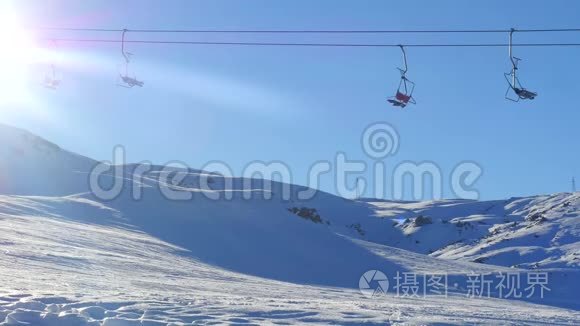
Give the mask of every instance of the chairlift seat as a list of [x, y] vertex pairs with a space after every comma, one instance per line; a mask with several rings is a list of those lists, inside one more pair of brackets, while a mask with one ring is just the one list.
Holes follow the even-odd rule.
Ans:
[[390, 98], [392, 99], [388, 99], [388, 102], [392, 104], [394, 106], [403, 108], [406, 107], [407, 103], [399, 101], [399, 100]]
[[407, 104], [411, 99], [411, 96], [405, 94], [399, 91], [397, 91], [395, 98], [397, 100], [400, 102]]
[[142, 87], [144, 86], [144, 82], [128, 76], [125, 76], [121, 75], [121, 77], [122, 81], [128, 85], [129, 87], [140, 86], [138, 87]]
[[514, 88], [515, 93], [521, 98], [524, 99], [534, 99], [537, 95], [537, 93], [521, 88]]
[[60, 80], [48, 78], [46, 78], [44, 82], [44, 85], [46, 88], [55, 89], [60, 85]]

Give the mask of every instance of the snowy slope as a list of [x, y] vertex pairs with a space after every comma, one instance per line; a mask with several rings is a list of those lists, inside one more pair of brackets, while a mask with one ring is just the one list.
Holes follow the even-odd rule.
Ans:
[[[580, 265], [580, 193], [562, 193], [553, 195], [524, 198], [515, 198], [503, 201], [476, 202], [466, 201], [438, 201], [434, 202], [393, 204], [388, 202], [374, 202], [380, 217], [404, 220], [397, 227], [407, 237], [390, 245], [437, 257], [528, 269], [545, 268], [569, 268], [578, 269]], [[430, 222], [423, 224], [414, 222], [418, 215]]]
[[[577, 246], [578, 196], [570, 194], [493, 202], [451, 201], [424, 203], [398, 203], [379, 201], [352, 201], [321, 192], [309, 200], [284, 200], [281, 196], [286, 185], [274, 182], [271, 199], [244, 199], [243, 179], [215, 177], [210, 190], [199, 189], [199, 178], [206, 172], [191, 170], [181, 184], [163, 185], [194, 196], [190, 201], [167, 200], [160, 191], [161, 167], [154, 167], [141, 179], [133, 175], [134, 165], [123, 166], [125, 189], [119, 197], [109, 201], [100, 200], [89, 192], [88, 173], [97, 162], [66, 151], [25, 131], [0, 125], [0, 135], [4, 141], [0, 145], [0, 248], [4, 254], [0, 256], [0, 319], [9, 324], [20, 322], [42, 325], [154, 325], [174, 323], [308, 323], [369, 324], [439, 322], [460, 324], [467, 322], [498, 323], [572, 323], [579, 318], [578, 283]], [[395, 299], [367, 299], [358, 292], [359, 279], [364, 272], [375, 268], [391, 276], [398, 272], [437, 272], [449, 274], [452, 283], [460, 283], [461, 275], [470, 272], [486, 273], [515, 271], [522, 273], [532, 266], [541, 268], [549, 267], [553, 279], [551, 296], [541, 300], [537, 298], [521, 298], [538, 304], [510, 300], [508, 310], [504, 299], [471, 299], [466, 303], [464, 285], [452, 286], [450, 298]], [[233, 185], [233, 199], [210, 200], [204, 192], [223, 192], [230, 180]], [[501, 252], [524, 253], [532, 247], [545, 248], [519, 260]], [[140, 200], [133, 200], [131, 188], [136, 183], [144, 191]], [[518, 230], [501, 228], [506, 217], [518, 223]], [[418, 215], [429, 217], [431, 224], [415, 223]], [[257, 182], [250, 192], [270, 192]], [[550, 237], [550, 241], [535, 242], [537, 232]], [[545, 215], [545, 222], [529, 217], [537, 212]], [[307, 218], [297, 216], [314, 209], [315, 213]], [[481, 239], [494, 239], [491, 245], [484, 246]], [[305, 187], [291, 186], [294, 195]], [[113, 180], [112, 176], [104, 175], [105, 184]], [[408, 223], [393, 223], [407, 217]]]
[[[370, 228], [367, 237], [377, 240], [394, 234], [395, 230], [390, 222], [374, 219], [369, 205], [356, 203], [324, 193], [319, 193], [311, 200], [303, 202], [281, 200], [283, 184], [275, 183], [272, 188], [272, 199], [266, 199], [260, 194], [249, 200], [243, 198], [243, 180], [238, 178], [232, 181], [234, 195], [233, 199], [214, 200], [200, 193], [199, 184], [200, 171], [188, 171], [188, 177], [178, 185], [164, 185], [165, 179], [160, 177], [162, 166], [152, 166], [150, 171], [139, 180], [143, 193], [141, 200], [133, 200], [134, 165], [127, 165], [123, 176], [104, 175], [102, 179], [104, 187], [108, 188], [113, 180], [121, 178], [125, 185], [120, 196], [105, 204], [122, 215], [124, 222], [134, 228], [186, 249], [189, 255], [201, 261], [239, 272], [286, 281], [338, 286], [355, 286], [361, 274], [373, 266], [392, 271], [399, 268], [330, 231], [336, 230], [344, 234], [360, 235], [351, 226], [355, 221], [362, 222]], [[4, 150], [8, 152], [16, 148], [24, 154], [5, 158], [0, 165], [6, 176], [2, 193], [38, 196], [72, 196], [78, 200], [88, 200], [99, 203], [99, 199], [89, 193], [88, 177], [90, 170], [96, 163], [83, 157], [66, 152], [44, 140], [21, 130], [4, 127], [2, 132], [7, 136]], [[325, 223], [315, 223], [297, 216], [287, 210], [294, 208], [315, 207]], [[185, 201], [168, 200], [160, 191], [160, 183], [164, 186], [195, 194], [193, 199]], [[58, 197], [51, 204], [59, 203], [55, 214], [71, 211], [82, 218], [84, 208], [72, 206]], [[216, 178], [213, 189], [223, 189], [225, 182], [224, 178]], [[295, 193], [302, 191], [303, 187], [292, 186], [291, 191]], [[105, 219], [91, 222], [107, 224], [112, 221]], [[342, 255], [329, 254], [330, 249]], [[46, 146], [53, 150], [47, 154]], [[342, 273], [333, 273], [337, 269]]]
[[31, 195], [42, 195], [59, 196], [82, 192], [87, 190], [87, 173], [97, 162], [62, 149], [57, 145], [24, 130], [0, 124], [0, 138], [2, 142], [0, 146], [0, 194]]
[[[33, 325], [143, 325], [228, 324], [337, 324], [346, 325], [425, 324], [432, 323], [455, 324], [475, 323], [494, 324], [573, 324], [580, 316], [577, 311], [515, 301], [506, 306], [505, 299], [465, 299], [464, 295], [453, 294], [448, 297], [432, 297], [409, 299], [386, 297], [370, 299], [364, 297], [355, 289], [316, 286], [282, 282], [236, 273], [189, 258], [186, 250], [147, 234], [127, 227], [118, 211], [99, 203], [77, 198], [31, 197], [3, 196], [1, 200], [0, 227], [3, 254], [0, 258], [0, 319], [5, 319], [5, 325], [22, 325], [27, 322]], [[404, 267], [427, 271], [438, 259], [370, 243], [365, 243], [389, 259]], [[477, 267], [486, 265], [450, 262], [451, 270]], [[438, 269], [449, 265], [440, 261]]]

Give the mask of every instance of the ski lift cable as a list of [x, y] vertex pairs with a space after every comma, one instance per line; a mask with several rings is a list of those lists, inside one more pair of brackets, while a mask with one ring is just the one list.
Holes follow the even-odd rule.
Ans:
[[[220, 45], [243, 46], [292, 46], [315, 47], [400, 47], [401, 44], [360, 43], [292, 43], [270, 42], [225, 42], [203, 41], [179, 41], [157, 40], [129, 40], [97, 39], [62, 38], [54, 39], [59, 42], [99, 43], [117, 43], [152, 44], [196, 45]], [[403, 47], [423, 47], [427, 48], [448, 47], [506, 47], [510, 44], [502, 43], [416, 43], [414, 44], [404, 44]], [[512, 47], [579, 47], [580, 43], [519, 43], [517, 44], [512, 44]]]
[[[37, 28], [30, 28], [34, 30], [55, 31], [99, 32], [118, 32], [129, 31], [137, 33], [229, 33], [233, 34], [238, 33], [291, 34], [401, 34], [405, 33], [410, 34], [434, 34], [457, 33], [506, 33], [512, 29], [467, 29], [445, 30], [235, 30], [203, 29], [129, 29], [85, 28], [57, 27], [35, 27]], [[540, 33], [559, 32], [580, 32], [580, 28], [547, 28], [545, 29], [517, 29], [518, 32]]]

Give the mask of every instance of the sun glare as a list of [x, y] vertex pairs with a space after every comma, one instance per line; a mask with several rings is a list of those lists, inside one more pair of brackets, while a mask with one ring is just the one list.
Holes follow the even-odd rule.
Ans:
[[24, 103], [30, 100], [30, 95], [27, 91], [28, 87], [28, 76], [29, 70], [33, 64], [37, 63], [41, 59], [40, 50], [35, 46], [32, 38], [21, 25], [16, 16], [15, 12], [11, 8], [7, 8], [0, 6], [0, 95], [0, 110], [7, 105]]

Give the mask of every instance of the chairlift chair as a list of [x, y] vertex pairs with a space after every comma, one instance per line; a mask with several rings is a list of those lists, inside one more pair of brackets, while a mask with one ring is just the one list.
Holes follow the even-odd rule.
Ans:
[[415, 85], [412, 81], [408, 80], [406, 77], [402, 76], [395, 96], [388, 98], [388, 102], [389, 102], [394, 106], [404, 108], [410, 103], [412, 104], [416, 104], [415, 100], [412, 95]]
[[[505, 95], [505, 98], [512, 101], [517, 102], [520, 100], [534, 100], [537, 95], [537, 93], [529, 90], [523, 87], [520, 82], [518, 78], [511, 73], [505, 73], [504, 75], [509, 85]], [[510, 96], [511, 91], [515, 93], [516, 97]]]
[[[50, 65], [50, 69], [45, 75], [43, 81], [43, 86], [46, 88], [50, 89], [55, 90], [59, 87], [61, 83], [61, 79], [57, 77], [57, 71], [56, 66], [54, 62], [53, 61]], [[56, 47], [56, 43], [54, 40], [52, 45], [55, 49]]]
[[127, 88], [132, 88], [136, 86], [140, 87], [144, 87], [144, 82], [139, 80], [134, 76], [133, 77], [129, 76], [129, 68], [131, 53], [125, 51], [125, 34], [129, 31], [125, 28], [122, 33], [121, 47], [121, 51], [124, 58], [124, 64], [125, 66], [124, 73], [120, 73], [120, 81], [125, 84], [118, 84], [119, 86]]
[[50, 79], [45, 79], [43, 84], [46, 88], [50, 89], [55, 90], [60, 86], [60, 80]]
[[[517, 102], [521, 100], [533, 100], [538, 94], [523, 87], [520, 82], [518, 76], [517, 77], [518, 64], [521, 59], [513, 56], [512, 45], [513, 34], [516, 30], [512, 28], [509, 35], [509, 52], [510, 60], [512, 64], [512, 70], [508, 73], [504, 74], [509, 86], [505, 94], [505, 98], [511, 101]], [[512, 91], [517, 96], [510, 96], [510, 91]]]
[[415, 84], [406, 77], [406, 74], [408, 70], [406, 54], [404, 47], [400, 45], [403, 54], [404, 64], [404, 69], [398, 68], [401, 74], [400, 82], [396, 92], [395, 96], [387, 98], [387, 101], [396, 107], [405, 108], [409, 104], [416, 104], [416, 102], [412, 95], [415, 87]]
[[126, 76], [120, 75], [121, 81], [125, 83], [127, 85], [119, 85], [122, 87], [131, 88], [136, 86], [141, 87], [145, 86], [143, 81], [140, 81], [133, 77]]
[[50, 74], [46, 74], [44, 79], [43, 82], [44, 87], [50, 89], [55, 90], [60, 86], [61, 82], [61, 81], [56, 75], [56, 69], [54, 65], [51, 65], [51, 72]]

